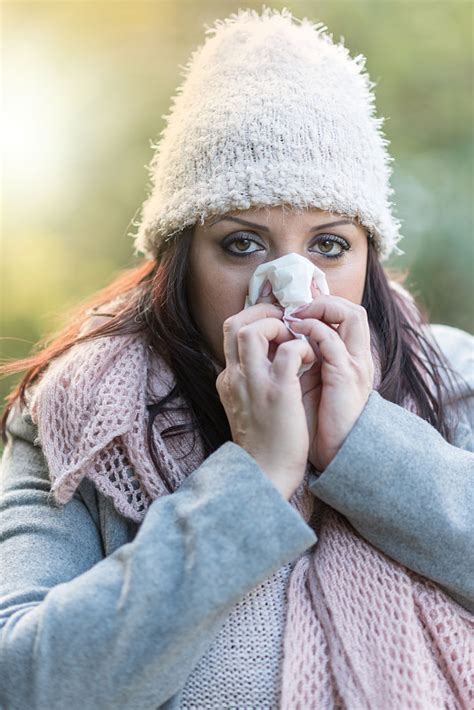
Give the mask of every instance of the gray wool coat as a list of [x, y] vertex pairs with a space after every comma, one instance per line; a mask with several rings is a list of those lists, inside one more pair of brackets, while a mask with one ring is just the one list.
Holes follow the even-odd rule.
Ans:
[[[153, 501], [141, 526], [121, 517], [110, 502], [85, 478], [72, 499], [63, 509], [51, 505], [49, 476], [41, 448], [32, 444], [38, 432], [27, 414], [14, 407], [8, 421], [8, 442], [3, 454], [0, 481], [0, 710], [147, 710], [179, 708], [181, 689], [237, 601], [265, 578], [315, 544], [318, 535], [279, 492], [248, 452], [232, 442], [225, 443], [188, 476], [176, 492]], [[455, 445], [449, 444], [425, 421], [372, 391], [361, 415], [330, 465], [309, 483], [314, 495], [342, 513], [364, 538], [397, 561], [432, 580], [474, 615], [474, 357], [472, 336], [460, 330], [440, 325], [430, 327], [453, 365], [469, 381], [471, 394], [457, 427]]]

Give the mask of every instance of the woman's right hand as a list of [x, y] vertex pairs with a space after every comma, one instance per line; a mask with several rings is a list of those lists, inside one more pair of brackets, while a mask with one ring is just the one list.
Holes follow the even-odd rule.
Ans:
[[[227, 415], [234, 442], [246, 450], [257, 462], [285, 498], [289, 500], [304, 478], [309, 450], [309, 437], [300, 381], [297, 374], [302, 364], [312, 364], [315, 360], [315, 354], [310, 344], [305, 340], [294, 338], [282, 321], [283, 309], [269, 303], [258, 303], [226, 319], [223, 324], [224, 348], [226, 367], [219, 374], [216, 381], [216, 388]], [[268, 356], [269, 350], [275, 351], [271, 361]]]

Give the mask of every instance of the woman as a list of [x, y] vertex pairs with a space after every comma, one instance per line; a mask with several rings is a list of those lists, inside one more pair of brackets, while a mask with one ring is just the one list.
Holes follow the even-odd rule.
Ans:
[[[40, 353], [3, 370], [28, 372], [10, 396], [3, 420], [6, 446], [2, 464], [0, 705], [6, 708], [396, 708], [472, 708], [474, 597], [472, 566], [473, 510], [472, 378], [472, 337], [448, 326], [429, 326], [405, 288], [389, 279], [382, 265], [401, 237], [389, 200], [389, 158], [361, 57], [353, 59], [317, 25], [265, 7], [261, 14], [245, 9], [214, 25], [205, 44], [194, 52], [152, 165], [153, 189], [144, 206], [135, 244], [147, 259], [81, 306], [61, 335]], [[325, 273], [329, 295], [313, 288], [311, 301], [288, 329], [274, 294], [263, 289], [257, 304], [243, 308], [250, 280], [257, 266], [296, 252]]]

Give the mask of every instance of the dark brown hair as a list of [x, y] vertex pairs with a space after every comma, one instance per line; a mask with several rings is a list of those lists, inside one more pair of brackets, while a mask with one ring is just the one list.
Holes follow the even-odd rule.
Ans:
[[[154, 349], [162, 355], [175, 374], [176, 385], [166, 398], [149, 407], [148, 443], [154, 460], [150, 431], [153, 418], [157, 412], [170, 406], [176, 395], [182, 395], [191, 408], [192, 424], [166, 430], [161, 435], [172, 435], [190, 427], [201, 434], [206, 457], [231, 437], [230, 427], [215, 386], [217, 373], [206, 343], [189, 310], [186, 289], [188, 255], [194, 229], [189, 226], [168, 242], [162, 242], [155, 259], [144, 260], [141, 264], [122, 273], [106, 288], [98, 292], [66, 315], [68, 325], [48, 343], [47, 338], [38, 342], [36, 352], [28, 357], [4, 364], [0, 368], [0, 374], [9, 374], [25, 370], [25, 375], [7, 397], [7, 403], [0, 424], [2, 439], [6, 444], [6, 422], [9, 411], [17, 399], [26, 406], [25, 391], [54, 359], [78, 342], [94, 338], [143, 332]], [[444, 404], [447, 382], [452, 384], [449, 365], [437, 345], [423, 328], [428, 318], [421, 307], [408, 307], [407, 292], [393, 286], [402, 283], [406, 275], [390, 274], [380, 262], [373, 240], [369, 238], [367, 272], [362, 304], [367, 311], [371, 331], [375, 337], [381, 366], [380, 396], [402, 406], [408, 397], [415, 403], [415, 412], [438, 430], [447, 441], [451, 443], [451, 432], [445, 417]], [[92, 313], [111, 317], [85, 334], [79, 335], [80, 330]], [[109, 304], [115, 301], [118, 305], [110, 310]], [[442, 379], [441, 370], [447, 375]]]

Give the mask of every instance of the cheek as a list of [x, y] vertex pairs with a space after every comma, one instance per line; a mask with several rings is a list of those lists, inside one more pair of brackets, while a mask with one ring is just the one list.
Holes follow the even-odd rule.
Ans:
[[326, 271], [326, 276], [329, 289], [332, 295], [339, 296], [359, 305], [361, 304], [363, 297], [365, 283], [366, 269], [366, 258], [357, 260], [340, 267], [337, 267], [333, 270]]
[[188, 294], [188, 300], [191, 312], [199, 328], [215, 357], [222, 361], [223, 355], [223, 324], [225, 319], [243, 310], [245, 301], [245, 297], [248, 291], [248, 279], [244, 276], [230, 272], [223, 274], [221, 269], [213, 270], [208, 268], [202, 273], [196, 272], [196, 278], [193, 282], [189, 281]]

